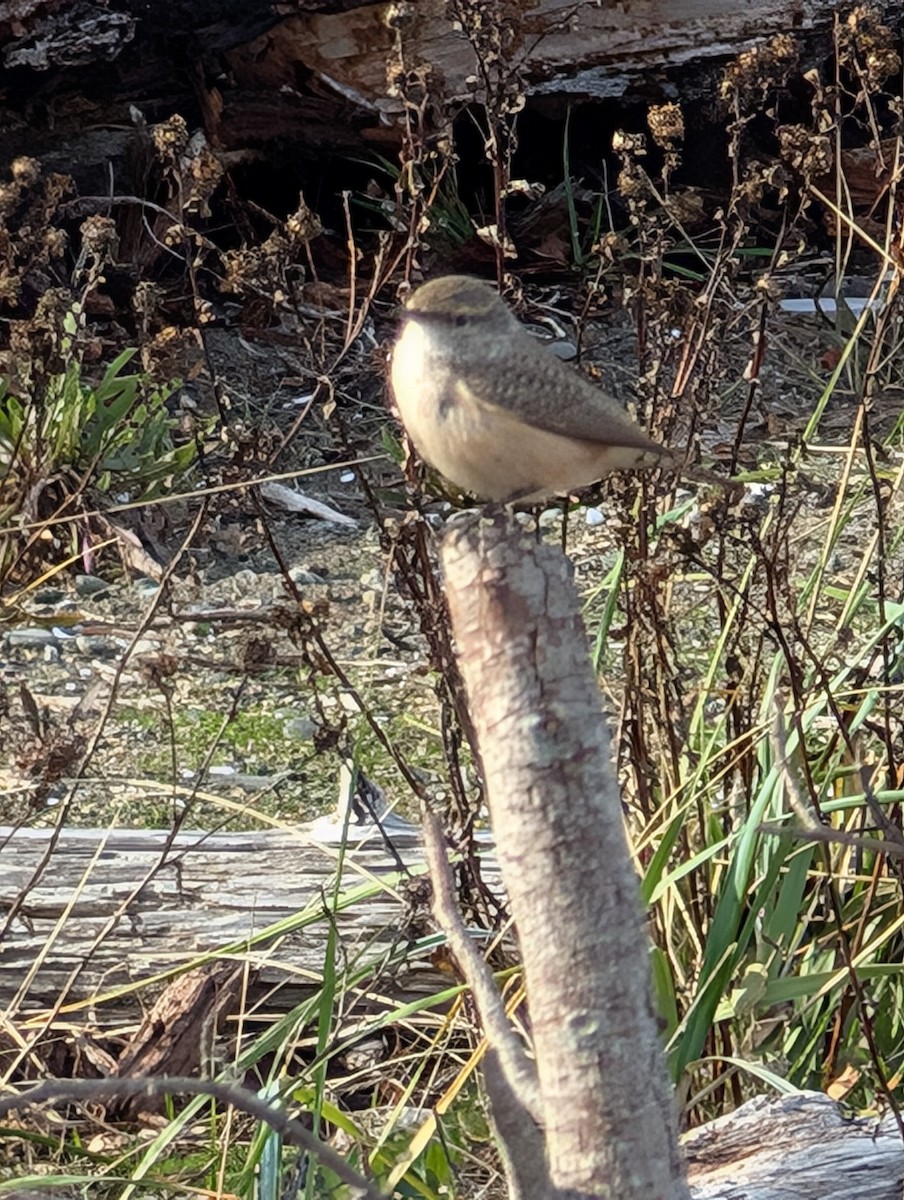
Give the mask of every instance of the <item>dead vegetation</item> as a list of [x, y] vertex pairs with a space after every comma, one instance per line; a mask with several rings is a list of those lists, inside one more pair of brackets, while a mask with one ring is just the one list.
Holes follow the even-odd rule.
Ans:
[[[559, 514], [536, 514], [545, 536], [563, 537], [576, 563], [597, 667], [614, 723], [628, 824], [656, 936], [655, 976], [672, 1068], [690, 1125], [726, 1111], [773, 1080], [827, 1091], [859, 1111], [895, 1107], [901, 1055], [902, 594], [900, 52], [877, 10], [858, 4], [838, 14], [831, 59], [802, 63], [795, 38], [783, 35], [730, 62], [710, 100], [724, 129], [717, 175], [677, 102], [656, 103], [595, 162], [572, 114], [550, 156], [563, 171], [546, 191], [519, 173], [523, 111], [512, 4], [451, 5], [484, 63], [479, 105], [456, 105], [439, 93], [426, 64], [408, 61], [401, 17], [386, 87], [405, 112], [398, 161], [376, 161], [367, 184], [320, 216], [311, 194], [274, 214], [237, 196], [226, 160], [179, 116], [134, 133], [147, 162], [143, 195], [78, 196], [72, 180], [20, 159], [0, 192], [0, 377], [0, 630], [7, 639], [0, 709], [7, 775], [2, 809], [6, 824], [137, 823], [141, 807], [172, 828], [296, 820], [301, 793], [325, 807], [340, 766], [377, 784], [409, 814], [422, 799], [440, 802], [465, 859], [459, 880], [465, 905], [495, 934], [505, 922], [482, 891], [473, 840], [482, 804], [429, 534], [448, 502], [424, 500], [383, 404], [382, 363], [398, 292], [447, 266], [495, 275], [526, 319], [582, 352], [586, 366], [632, 403], [656, 437], [687, 450], [688, 461], [743, 481], [742, 492], [652, 475], [611, 481]], [[479, 1038], [464, 1002], [437, 994], [435, 1010], [363, 1012], [354, 1005], [379, 976], [359, 946], [330, 941], [322, 975], [296, 1009], [249, 1013], [238, 995], [205, 1063], [301, 1103], [358, 1169], [421, 1194], [478, 1194], [496, 1181], [474, 1058]], [[97, 1106], [62, 1109], [3, 1133], [4, 1171], [89, 1180], [93, 1195], [128, 1196], [139, 1179], [166, 1195], [173, 1184], [247, 1196], [273, 1145], [269, 1134], [197, 1098], [165, 1119], [145, 1113], [150, 1142]], [[138, 1026], [97, 1040], [84, 1020], [28, 1005], [27, 990], [0, 1032], [6, 1086], [51, 1075], [104, 1078], [131, 1053]], [[360, 522], [357, 533], [328, 526], [302, 538], [261, 500], [258, 485], [287, 476]], [[37, 642], [18, 646], [14, 634], [63, 624], [82, 636], [123, 635], [106, 667], [86, 655], [84, 686]], [[275, 803], [267, 782], [225, 802], [210, 784], [224, 754], [246, 774], [266, 776], [291, 763], [295, 792]], [[84, 591], [71, 604], [75, 573], [124, 591], [143, 576], [157, 587], [105, 610]], [[127, 779], [149, 709], [162, 755], [140, 761], [157, 799]], [[219, 576], [247, 570], [232, 594], [205, 602]], [[464, 201], [464, 176], [484, 173], [483, 205]], [[282, 737], [288, 720], [307, 722], [301, 753]], [[27, 891], [5, 915], [7, 938], [27, 910]], [[204, 954], [254, 961], [213, 941]], [[234, 733], [243, 715], [255, 717], [244, 748]], [[788, 310], [788, 299], [818, 300], [809, 315]], [[324, 901], [325, 923], [341, 898], [338, 887]], [[141, 370], [125, 374], [129, 348]]]

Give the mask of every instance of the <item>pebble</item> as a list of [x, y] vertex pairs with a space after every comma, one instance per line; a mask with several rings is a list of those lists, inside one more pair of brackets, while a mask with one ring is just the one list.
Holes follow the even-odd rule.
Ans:
[[80, 634], [75, 637], [75, 646], [79, 653], [86, 657], [95, 658], [114, 658], [119, 652], [119, 647], [109, 638], [102, 635], [86, 635]]
[[555, 356], [563, 361], [570, 361], [577, 357], [577, 348], [574, 343], [567, 340], [562, 340], [546, 344], [549, 351]]
[[10, 647], [33, 648], [42, 648], [48, 646], [58, 647], [60, 640], [54, 630], [38, 627], [26, 627], [10, 630], [5, 637]]
[[151, 599], [157, 592], [160, 586], [158, 582], [146, 577], [141, 577], [135, 581], [134, 586], [135, 590], [141, 599], [146, 600]]
[[34, 593], [34, 603], [41, 606], [57, 606], [65, 602], [67, 598], [67, 593], [60, 589], [49, 588], [39, 590]]
[[139, 640], [135, 645], [133, 649], [133, 654], [156, 654], [161, 652], [162, 645], [159, 639], [144, 638]]
[[605, 516], [599, 508], [595, 507], [590, 507], [586, 509], [585, 520], [587, 526], [593, 528], [601, 526], [605, 523]]
[[323, 577], [316, 572], [299, 565], [289, 569], [289, 578], [295, 583], [301, 585], [309, 585], [322, 584], [324, 581]]
[[89, 574], [76, 574], [75, 579], [75, 589], [77, 594], [82, 597], [97, 596], [110, 591], [110, 584], [106, 581], [96, 576]]
[[312, 739], [317, 731], [318, 727], [316, 722], [306, 717], [293, 717], [285, 721], [283, 731], [285, 736], [298, 741], [308, 741]]

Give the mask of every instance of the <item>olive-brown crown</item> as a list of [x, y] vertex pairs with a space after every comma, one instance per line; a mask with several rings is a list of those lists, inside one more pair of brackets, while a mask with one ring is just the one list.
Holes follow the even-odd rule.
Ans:
[[485, 281], [465, 275], [449, 275], [437, 278], [418, 287], [408, 298], [405, 305], [406, 311], [416, 319], [420, 315], [429, 318], [457, 323], [497, 316], [501, 313], [510, 315], [493, 287]]

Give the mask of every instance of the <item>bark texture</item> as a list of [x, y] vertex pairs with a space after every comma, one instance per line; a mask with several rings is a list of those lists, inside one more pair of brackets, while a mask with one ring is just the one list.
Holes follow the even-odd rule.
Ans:
[[505, 27], [505, 61], [483, 59], [449, 16], [446, 0], [373, 3], [366, 0], [222, 1], [159, 0], [151, 6], [144, 0], [20, 0], [0, 6], [0, 159], [26, 154], [41, 158], [47, 168], [87, 177], [104, 195], [110, 188], [105, 163], [116, 164], [116, 189], [121, 193], [137, 185], [131, 106], [139, 108], [150, 124], [179, 111], [192, 127], [201, 125], [212, 147], [232, 155], [274, 156], [283, 167], [288, 145], [331, 151], [399, 146], [406, 108], [395, 81], [407, 72], [421, 72], [432, 105], [482, 102], [485, 78], [511, 78], [522, 92], [563, 108], [570, 101], [621, 95], [636, 83], [650, 97], [672, 72], [734, 55], [778, 32], [813, 33], [830, 29], [835, 5], [827, 0], [747, 0], [741, 5], [722, 0], [634, 0], [629, 4], [541, 0], [502, 7], [515, 14]]
[[552, 1184], [561, 1195], [611, 1197], [621, 1200], [678, 1200], [688, 1195], [677, 1147], [677, 1122], [651, 995], [648, 940], [637, 881], [630, 858], [608, 736], [568, 562], [557, 548], [538, 545], [502, 513], [447, 531], [442, 552], [453, 629], [476, 731], [501, 872], [517, 928], [523, 957]]
[[687, 1158], [693, 1200], [900, 1200], [904, 1186], [904, 1150], [893, 1113], [881, 1119], [846, 1119], [836, 1103], [820, 1092], [803, 1092], [776, 1099], [756, 1097], [735, 1112], [701, 1127], [682, 1137], [682, 1148]]

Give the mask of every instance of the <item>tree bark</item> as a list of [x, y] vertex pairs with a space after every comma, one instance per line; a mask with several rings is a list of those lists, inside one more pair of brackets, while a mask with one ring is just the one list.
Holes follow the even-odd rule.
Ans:
[[830, 28], [835, 5], [827, 0], [747, 0], [743, 5], [721, 0], [634, 0], [629, 4], [536, 0], [515, 9], [504, 61], [484, 62], [448, 14], [446, 0], [419, 0], [409, 4], [342, 0], [277, 5], [266, 0], [245, 3], [172, 0], [63, 0], [50, 6], [43, 0], [0, 5], [0, 160], [26, 154], [42, 159], [46, 168], [92, 178], [84, 184], [108, 192], [109, 178], [90, 169], [117, 161], [117, 189], [121, 194], [137, 183], [129, 177], [129, 156], [136, 139], [130, 107], [137, 106], [151, 123], [181, 112], [191, 126], [202, 126], [211, 146], [230, 155], [275, 153], [284, 167], [287, 145], [330, 152], [399, 145], [406, 108], [387, 75], [425, 69], [429, 102], [438, 108], [485, 99], [483, 69], [512, 76], [523, 94], [559, 104], [624, 94], [636, 81], [648, 95], [651, 78], [736, 54], [780, 31], [803, 35]]
[[539, 545], [501, 511], [492, 521], [484, 518], [446, 531], [442, 554], [452, 625], [475, 727], [499, 863], [521, 945], [552, 1184], [565, 1196], [616, 1197], [620, 1200], [678, 1199], [688, 1195], [677, 1147], [677, 1119], [652, 1001], [648, 935], [625, 832], [610, 745], [569, 566], [560, 549]]

